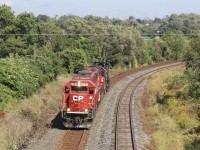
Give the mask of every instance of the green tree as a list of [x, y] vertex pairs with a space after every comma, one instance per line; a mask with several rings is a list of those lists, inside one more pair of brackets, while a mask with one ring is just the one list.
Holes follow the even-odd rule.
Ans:
[[38, 22], [41, 21], [47, 22], [51, 20], [51, 18], [49, 16], [40, 14], [37, 16], [37, 20]]
[[36, 42], [37, 44], [37, 36], [33, 35], [36, 34], [36, 17], [31, 13], [24, 12], [24, 13], [19, 14], [16, 18], [15, 27], [16, 25], [16, 33], [21, 35], [16, 38], [19, 38], [26, 43], [27, 47], [27, 48], [30, 52], [32, 50], [28, 48], [28, 47], [35, 44]]
[[70, 72], [68, 73], [75, 73], [81, 68], [85, 66], [87, 66], [87, 56], [85, 52], [81, 49], [75, 49], [73, 50], [67, 49], [63, 51], [60, 54], [60, 56], [63, 62], [63, 66]]
[[15, 22], [17, 29], [17, 33], [24, 34], [35, 33], [36, 19], [36, 17], [31, 13], [24, 12], [24, 13], [19, 14], [16, 19], [16, 24]]
[[197, 36], [191, 39], [190, 44], [191, 48], [190, 50], [185, 57], [187, 72], [190, 78], [190, 82], [189, 95], [198, 100], [198, 101], [200, 105], [200, 98], [199, 100], [200, 94], [200, 48], [199, 44], [200, 40], [200, 35], [198, 34]]
[[[42, 34], [38, 36], [38, 42], [39, 46], [43, 46], [50, 45], [53, 47], [54, 47], [56, 43], [57, 41], [59, 45], [59, 41], [55, 39], [59, 38], [57, 37], [59, 36], [53, 35], [51, 34], [62, 34], [61, 30], [57, 27], [56, 26], [54, 22], [50, 20], [45, 22], [43, 21], [39, 21], [36, 26], [36, 30], [38, 34]], [[56, 50], [54, 51], [58, 51], [60, 50]], [[55, 40], [56, 42], [54, 42]]]
[[184, 54], [185, 55], [189, 48], [188, 43], [186, 39], [186, 38], [181, 31], [176, 31], [178, 32], [170, 32], [163, 36], [162, 38], [166, 43], [170, 50], [170, 52], [166, 55], [169, 55], [168, 59], [169, 58], [177, 60], [183, 59]]
[[[9, 88], [16, 93], [15, 98], [23, 98], [27, 96], [30, 96], [33, 92], [37, 90], [37, 88], [41, 86], [43, 82], [43, 76], [42, 71], [32, 64], [29, 59], [21, 58], [18, 57], [14, 58], [10, 58], [0, 59], [0, 83], [5, 86]], [[11, 95], [12, 97], [12, 92]]]
[[26, 50], [26, 46], [27, 46], [25, 42], [22, 41], [18, 38], [12, 37], [7, 38], [4, 42], [1, 38], [0, 41], [0, 57], [3, 58], [9, 56], [11, 54], [18, 54], [23, 56], [26, 55], [31, 54], [26, 52], [28, 52], [27, 48]]
[[[15, 24], [15, 17], [14, 13], [11, 8], [12, 7], [10, 7], [6, 5], [2, 5], [1, 7], [0, 5], [0, 34], [7, 34], [14, 33], [15, 29], [14, 22]], [[3, 36], [2, 39], [5, 39], [3, 40], [7, 39], [8, 36]]]

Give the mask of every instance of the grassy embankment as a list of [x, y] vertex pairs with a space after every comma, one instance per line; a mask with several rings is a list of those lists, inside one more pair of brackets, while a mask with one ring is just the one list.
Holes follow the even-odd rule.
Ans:
[[187, 91], [188, 85], [184, 78], [183, 71], [184, 73], [184, 68], [179, 68], [173, 69], [152, 75], [151, 75], [147, 85], [144, 90], [144, 94], [141, 98], [141, 101], [138, 101], [138, 103], [142, 118], [145, 132], [148, 134], [151, 140], [150, 144], [146, 146], [148, 149], [165, 150], [184, 150], [182, 149], [193, 150], [200, 149], [200, 145], [199, 144], [200, 140], [199, 129], [200, 124], [198, 116], [199, 112], [198, 108], [194, 101], [190, 100], [188, 96], [186, 95]]
[[62, 75], [63, 76], [59, 76], [57, 80], [44, 86], [39, 92], [33, 95], [29, 98], [22, 100], [21, 100], [16, 104], [8, 106], [11, 111], [8, 113], [6, 113], [4, 118], [0, 118], [0, 149], [20, 149], [24, 147], [26, 147], [27, 141], [31, 138], [40, 138], [46, 130], [46, 124], [50, 123], [51, 121], [59, 111], [62, 102], [63, 90], [63, 86], [66, 81], [70, 79], [70, 77], [66, 77]]
[[[7, 107], [8, 110], [12, 110], [8, 113], [7, 112], [4, 118], [0, 118], [0, 149], [20, 149], [26, 147], [30, 138], [35, 138], [37, 139], [42, 137], [46, 130], [46, 124], [48, 124], [54, 119], [55, 115], [59, 112], [62, 101], [63, 91], [63, 86], [72, 76], [66, 77], [63, 75], [59, 76], [57, 80], [53, 82], [48, 84], [39, 90], [41, 92], [36, 93], [29, 98], [21, 100], [15, 104], [10, 103]], [[114, 68], [111, 70], [111, 74], [116, 74], [125, 70], [121, 68]]]

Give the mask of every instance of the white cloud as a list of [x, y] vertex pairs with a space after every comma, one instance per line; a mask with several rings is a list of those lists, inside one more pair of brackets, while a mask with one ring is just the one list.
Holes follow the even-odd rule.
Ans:
[[0, 3], [7, 5], [8, 6], [12, 6], [12, 0], [4, 0]]

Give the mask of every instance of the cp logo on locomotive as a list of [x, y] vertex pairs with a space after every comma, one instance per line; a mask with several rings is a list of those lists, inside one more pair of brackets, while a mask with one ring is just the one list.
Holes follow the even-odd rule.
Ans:
[[73, 96], [73, 101], [79, 101], [83, 100], [83, 96]]

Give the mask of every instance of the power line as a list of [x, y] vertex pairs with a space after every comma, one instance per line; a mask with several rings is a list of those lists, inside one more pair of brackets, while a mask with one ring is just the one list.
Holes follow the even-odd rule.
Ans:
[[179, 35], [190, 36], [195, 36], [199, 34], [140, 34], [143, 36], [159, 36], [170, 35], [175, 36]]
[[[0, 36], [74, 36], [72, 35], [77, 36], [109, 36], [118, 35], [122, 35], [120, 34], [90, 34], [88, 33], [84, 34], [86, 33], [82, 34], [67, 34], [55, 33], [57, 34], [53, 33], [48, 33], [50, 34], [0, 34]], [[191, 36], [195, 36], [198, 34], [177, 34], [173, 33], [175, 34], [141, 34], [141, 36], [157, 36], [172, 35], [178, 35]]]
[[48, 34], [0, 34], [1, 37], [1, 35], [4, 36], [21, 36], [25, 35], [40, 36], [54, 36], [58, 35], [62, 36], [69, 35], [85, 35], [86, 36], [87, 35], [92, 36], [107, 35], [121, 35], [119, 34], [63, 34], [59, 33], [61, 34], [50, 33]]

